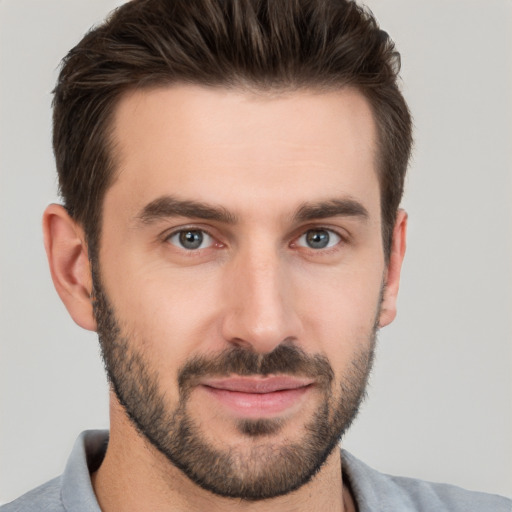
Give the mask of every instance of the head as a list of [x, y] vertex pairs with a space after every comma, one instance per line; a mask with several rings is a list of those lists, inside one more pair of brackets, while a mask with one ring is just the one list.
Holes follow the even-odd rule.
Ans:
[[95, 254], [100, 235], [103, 197], [116, 176], [115, 149], [111, 134], [113, 114], [121, 98], [129, 91], [182, 83], [266, 92], [308, 90], [338, 90], [348, 86], [355, 88], [369, 101], [377, 127], [377, 162], [381, 196], [382, 232], [385, 254], [389, 256], [393, 227], [403, 191], [404, 180], [412, 143], [411, 120], [407, 106], [397, 84], [400, 59], [388, 34], [380, 29], [372, 15], [354, 2], [345, 0], [322, 0], [301, 2], [290, 0], [276, 2], [250, 0], [219, 2], [200, 0], [188, 1], [143, 0], [129, 2], [113, 12], [107, 22], [92, 30], [65, 58], [55, 91], [53, 141], [61, 194], [68, 212], [84, 227], [91, 256]]
[[398, 210], [411, 142], [410, 117], [397, 85], [398, 58], [387, 35], [379, 30], [373, 18], [351, 1], [142, 1], [125, 3], [104, 24], [90, 32], [66, 58], [55, 93], [54, 144], [65, 211], [51, 206], [45, 217], [46, 243], [55, 284], [76, 323], [98, 332], [117, 411], [160, 454], [196, 484], [219, 495], [254, 500], [275, 497], [301, 487], [318, 473], [358, 411], [371, 367], [377, 328], [392, 321], [405, 243], [405, 214]]

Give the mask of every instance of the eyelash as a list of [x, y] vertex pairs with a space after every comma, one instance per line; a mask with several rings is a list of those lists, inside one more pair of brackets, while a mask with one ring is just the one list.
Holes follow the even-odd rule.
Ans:
[[[315, 252], [320, 252], [320, 251], [324, 254], [336, 249], [339, 245], [345, 241], [343, 236], [335, 230], [325, 227], [313, 227], [307, 229], [292, 242], [291, 246], [299, 246], [307, 250]], [[315, 232], [318, 233], [324, 232], [329, 234], [329, 238], [327, 242], [327, 246], [323, 247], [319, 247], [315, 248], [304, 245], [300, 245], [299, 242], [302, 238], [307, 238], [308, 234]], [[331, 239], [333, 238], [333, 235], [338, 239], [331, 243]]]
[[[340, 245], [347, 243], [347, 236], [342, 234], [338, 231], [329, 227], [323, 226], [311, 226], [301, 230], [299, 235], [294, 237], [289, 246], [293, 248], [299, 247], [304, 250], [320, 255], [336, 251]], [[163, 237], [164, 242], [170, 243], [190, 256], [196, 255], [203, 251], [213, 247], [217, 248], [221, 248], [226, 245], [218, 241], [216, 237], [203, 227], [192, 226], [188, 227], [186, 226], [174, 230], [170, 233]], [[323, 231], [335, 236], [339, 239], [330, 246], [318, 248], [309, 247], [297, 244], [299, 240], [310, 232], [316, 232], [321, 232]], [[175, 243], [171, 242], [171, 238], [187, 233], [202, 233], [213, 240], [207, 247], [201, 248], [200, 247], [188, 249]]]
[[[186, 253], [196, 253], [200, 251], [205, 250], [213, 246], [221, 247], [225, 245], [217, 241], [215, 236], [213, 235], [207, 230], [201, 227], [192, 226], [187, 228], [186, 226], [179, 229], [174, 230], [170, 233], [164, 236], [164, 241], [173, 245], [182, 250]], [[171, 241], [172, 238], [186, 233], [201, 233], [212, 239], [212, 243], [207, 247], [203, 248], [191, 249], [187, 249], [184, 247], [179, 247], [178, 244], [173, 244]]]

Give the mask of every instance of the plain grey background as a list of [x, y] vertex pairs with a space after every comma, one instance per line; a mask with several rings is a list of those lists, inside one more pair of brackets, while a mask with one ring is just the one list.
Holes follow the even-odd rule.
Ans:
[[[343, 444], [347, 449], [380, 470], [512, 496], [512, 156], [512, 51], [512, 2], [508, 0], [368, 0], [369, 5], [402, 52], [404, 90], [415, 119], [417, 141], [404, 204], [410, 215], [409, 244], [403, 273], [398, 319], [381, 333], [376, 364], [366, 404]], [[47, 204], [58, 199], [51, 146], [50, 101], [59, 61], [91, 25], [100, 22], [109, 10], [121, 2], [110, 0], [0, 0], [0, 131], [0, 337], [0, 502], [6, 502], [61, 472], [76, 435], [85, 428], [108, 427], [107, 389], [95, 335], [75, 326], [56, 295], [47, 269], [40, 226], [41, 213]]]

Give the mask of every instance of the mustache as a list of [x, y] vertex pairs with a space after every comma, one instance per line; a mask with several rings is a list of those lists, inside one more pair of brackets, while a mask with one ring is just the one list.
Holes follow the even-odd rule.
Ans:
[[325, 356], [319, 354], [309, 355], [297, 346], [283, 344], [278, 346], [271, 352], [267, 354], [259, 354], [243, 348], [237, 347], [225, 350], [214, 356], [196, 356], [187, 362], [178, 372], [178, 383], [181, 390], [186, 391], [195, 385], [201, 378], [215, 376], [226, 377], [233, 374], [241, 376], [267, 376], [271, 374], [285, 374], [306, 377], [315, 379], [318, 384], [329, 387], [334, 378], [334, 373], [330, 364]]

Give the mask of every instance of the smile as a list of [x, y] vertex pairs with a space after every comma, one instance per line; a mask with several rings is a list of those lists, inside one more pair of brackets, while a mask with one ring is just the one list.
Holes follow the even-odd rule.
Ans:
[[239, 417], [248, 418], [260, 418], [271, 417], [293, 409], [300, 406], [305, 396], [313, 387], [314, 382], [312, 379], [288, 376], [271, 376], [269, 377], [236, 377], [204, 380], [201, 384], [202, 389], [222, 406]]

